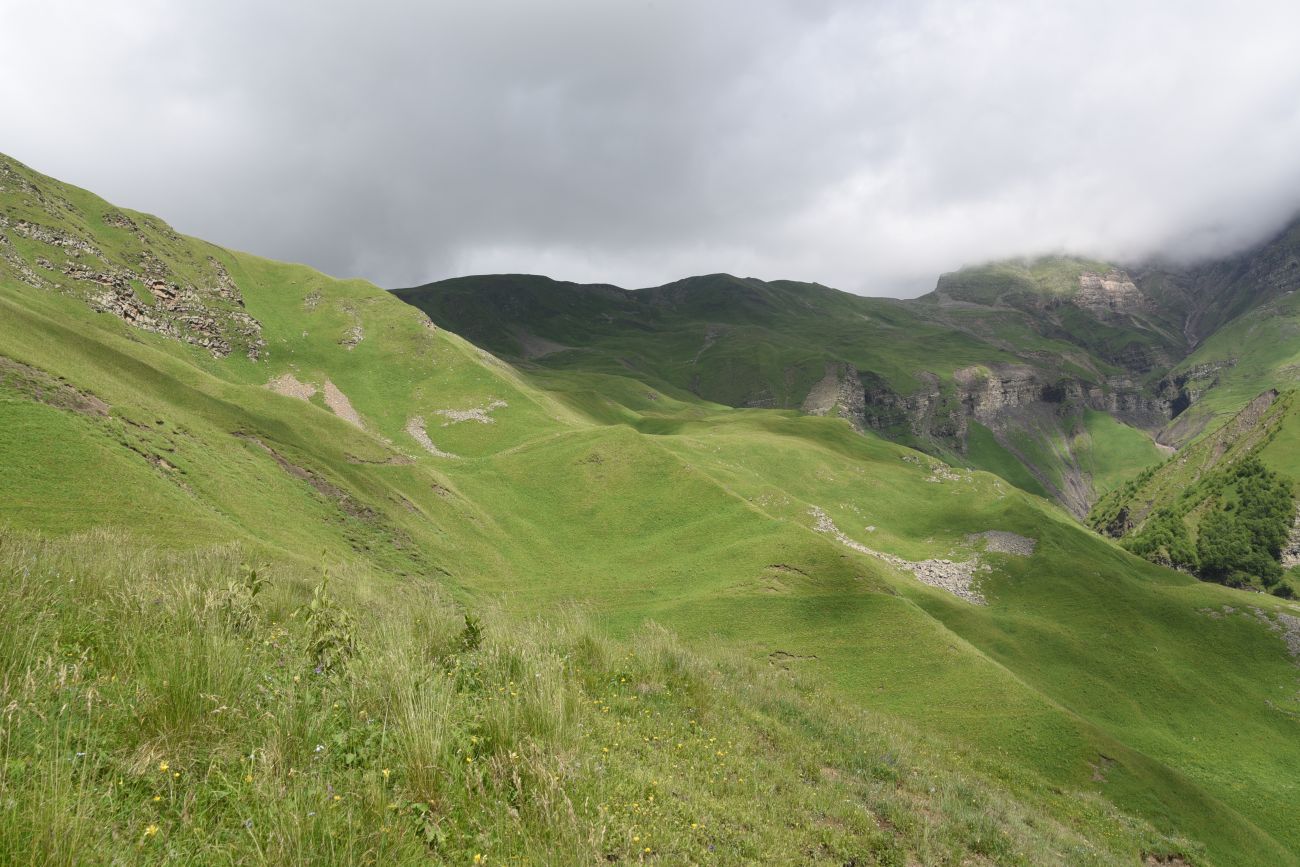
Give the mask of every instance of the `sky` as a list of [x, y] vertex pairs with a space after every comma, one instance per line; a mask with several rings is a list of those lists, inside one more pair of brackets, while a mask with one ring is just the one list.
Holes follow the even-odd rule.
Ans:
[[35, 168], [220, 244], [394, 287], [474, 273], [521, 272], [640, 288], [703, 272], [813, 281], [864, 294], [910, 296], [932, 289], [937, 274], [991, 259], [1062, 251], [1133, 263], [1155, 256], [1182, 262], [1222, 255], [1265, 239], [1300, 210], [1300, 4], [1293, 0], [1020, 2], [841, 2], [837, 0], [370, 0], [28, 2], [0, 0], [0, 150]]

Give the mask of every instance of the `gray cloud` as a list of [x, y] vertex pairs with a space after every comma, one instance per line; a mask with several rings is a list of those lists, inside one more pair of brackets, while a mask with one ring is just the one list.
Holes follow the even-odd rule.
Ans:
[[846, 0], [441, 0], [434, 2], [52, 2], [7, 5], [0, 34], [0, 148], [38, 168], [220, 243], [394, 286], [478, 271], [525, 271], [638, 286], [709, 271], [814, 280], [871, 294], [911, 294], [929, 288], [938, 272], [989, 258], [1062, 250], [1127, 259], [1157, 254], [1186, 258], [1219, 254], [1259, 240], [1300, 208], [1300, 7], [1292, 2], [850, 2]]

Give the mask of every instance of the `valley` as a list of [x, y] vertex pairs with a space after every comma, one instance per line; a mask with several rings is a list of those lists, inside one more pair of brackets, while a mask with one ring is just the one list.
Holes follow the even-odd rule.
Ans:
[[[1299, 352], [1300, 223], [1255, 252], [1192, 268], [1131, 267], [1059, 257], [962, 269], [914, 301], [857, 297], [821, 285], [709, 275], [636, 291], [522, 275], [466, 277], [395, 292], [208, 244], [0, 156], [0, 563], [5, 605], [0, 841], [9, 853], [63, 837], [71, 856], [113, 852], [209, 862], [219, 853], [284, 862], [498, 862], [1177, 864], [1300, 864], [1295, 806], [1300, 768], [1300, 605], [1285, 597], [1212, 583], [1125, 550], [1144, 522], [1198, 481], [1255, 459], [1293, 496], [1300, 469], [1293, 396]], [[1186, 507], [1189, 535], [1241, 488], [1232, 481]]]

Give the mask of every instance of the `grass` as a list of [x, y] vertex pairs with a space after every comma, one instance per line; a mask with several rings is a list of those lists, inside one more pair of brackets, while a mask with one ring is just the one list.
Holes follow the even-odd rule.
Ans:
[[[685, 369], [630, 370], [608, 353], [599, 364], [505, 365], [376, 288], [142, 229], [146, 243], [83, 219], [99, 248], [130, 260], [153, 248], [184, 262], [220, 260], [263, 328], [264, 356], [222, 358], [90, 311], [82, 297], [0, 277], [0, 347], [29, 373], [0, 375], [0, 517], [13, 558], [5, 684], [35, 708], [6, 755], [15, 788], [10, 851], [56, 837], [83, 861], [102, 851], [207, 863], [227, 847], [251, 860], [310, 863], [428, 857], [431, 838], [439, 858], [587, 862], [611, 854], [655, 859], [803, 862], [814, 856], [864, 862], [1131, 863], [1145, 851], [1215, 864], [1296, 863], [1293, 782], [1300, 769], [1294, 662], [1262, 618], [1295, 609], [1148, 565], [1083, 529], [1057, 509], [987, 473], [955, 471], [897, 444], [788, 409], [738, 410], [692, 395]], [[988, 554], [977, 584], [990, 604], [976, 607], [813, 529], [814, 505], [856, 542], [909, 560], [973, 557], [971, 534], [1000, 529], [1036, 539], [1032, 557]], [[702, 295], [712, 317], [733, 292], [758, 292], [757, 312], [727, 324], [747, 339], [772, 333], [761, 312], [797, 297], [796, 287], [723, 280]], [[318, 404], [272, 393], [264, 384], [282, 374], [345, 392], [363, 421], [358, 428]], [[868, 311], [882, 359], [906, 343], [914, 314], [883, 301]], [[744, 382], [766, 382], [791, 344], [778, 334], [748, 369], [739, 347], [712, 346]], [[694, 721], [709, 730], [687, 766], [651, 744]], [[1103, 426], [1089, 432], [1094, 448], [1127, 455], [1133, 437]], [[330, 564], [330, 599], [308, 623], [321, 560]], [[448, 458], [427, 453], [404, 428], [417, 415]], [[240, 563], [271, 563], [259, 594], [241, 584]], [[161, 791], [160, 761], [205, 788]], [[483, 617], [483, 643], [467, 652], [465, 608]], [[915, 340], [892, 361], [900, 378], [927, 350]], [[323, 650], [344, 655], [360, 648], [335, 674], [315, 674]], [[84, 192], [64, 192], [87, 215], [110, 208]], [[884, 755], [908, 756], [909, 776], [892, 780]], [[645, 814], [653, 780], [675, 785]], [[76, 752], [97, 756], [93, 774], [77, 772]], [[705, 334], [685, 330], [681, 339], [699, 352]], [[365, 337], [351, 350], [339, 341], [356, 327]], [[546, 693], [507, 694], [526, 680]], [[978, 346], [958, 336], [954, 356]], [[43, 191], [65, 188], [31, 173]], [[76, 690], [55, 686], [65, 668]], [[454, 417], [477, 406], [484, 420]]]
[[690, 651], [662, 628], [646, 623], [627, 641], [613, 641], [572, 608], [525, 620], [491, 609], [476, 628], [435, 586], [393, 586], [380, 576], [339, 574], [335, 612], [350, 611], [357, 650], [332, 671], [319, 671], [307, 609], [314, 577], [298, 567], [265, 566], [255, 586], [240, 569], [251, 553], [230, 546], [178, 553], [141, 549], [127, 538], [98, 533], [56, 541], [0, 532], [3, 734], [0, 743], [0, 855], [6, 863], [428, 863], [797, 863], [960, 864], [977, 857], [1008, 864], [1127, 864], [1143, 853], [1192, 854], [1194, 844], [1164, 837], [1093, 795], [1055, 792], [1041, 783], [1016, 777], [1019, 798], [977, 759], [851, 706], [780, 667]]

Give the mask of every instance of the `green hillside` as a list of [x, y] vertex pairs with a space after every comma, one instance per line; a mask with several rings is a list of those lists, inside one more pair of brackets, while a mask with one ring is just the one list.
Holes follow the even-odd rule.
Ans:
[[1210, 580], [1271, 591], [1289, 598], [1296, 595], [1297, 584], [1282, 574], [1293, 566], [1285, 552], [1296, 547], [1297, 527], [1295, 494], [1300, 473], [1295, 447], [1296, 431], [1300, 426], [1295, 390], [1280, 393], [1270, 389], [1257, 396], [1230, 420], [1177, 453], [1162, 465], [1148, 470], [1098, 501], [1088, 520], [1094, 528], [1122, 540], [1125, 547], [1154, 562], [1175, 566]]
[[[4, 574], [4, 759], [0, 767], [0, 843], [8, 861], [56, 850], [55, 861], [348, 863], [661, 861], [667, 863], [1297, 864], [1294, 782], [1300, 769], [1295, 605], [1194, 579], [1143, 561], [998, 476], [947, 463], [887, 439], [830, 400], [824, 415], [800, 412], [794, 398], [738, 409], [803, 352], [788, 393], [823, 382], [841, 350], [900, 394], [937, 345], [957, 370], [991, 363], [987, 345], [894, 301], [859, 301], [823, 288], [706, 277], [654, 292], [650, 315], [618, 289], [573, 290], [579, 314], [547, 289], [528, 305], [539, 325], [524, 335], [486, 317], [465, 335], [519, 361], [500, 361], [379, 288], [223, 250], [4, 160], [0, 214], [0, 568]], [[1052, 427], [1095, 464], [1095, 485], [1115, 488], [1146, 462], [1137, 430], [1078, 406], [1079, 427]], [[917, 443], [974, 463], [951, 441], [923, 430]], [[986, 462], [1005, 460], [1002, 428], [982, 440]]]
[[[956, 300], [959, 290], [1033, 280], [1005, 266], [950, 275], [936, 294], [916, 302], [863, 298], [819, 285], [710, 275], [634, 292], [603, 285], [585, 286], [519, 274], [461, 278], [395, 292], [441, 324], [527, 367], [632, 376], [660, 390], [737, 407], [789, 408], [844, 417], [859, 429], [869, 429], [957, 464], [994, 471], [1027, 490], [1053, 498], [1082, 515], [1100, 493], [1160, 458], [1150, 436], [1166, 419], [1161, 399], [1143, 395], [1136, 380], [1150, 369], [1153, 352], [1168, 366], [1176, 355], [1162, 347], [1147, 353], [1141, 328], [1117, 329], [1074, 307], [1046, 324], [1040, 312], [1010, 308], [973, 290]], [[1059, 279], [1072, 268], [1075, 278], [1088, 264], [1070, 260], [1047, 271]], [[1098, 435], [1097, 410], [1114, 407], [1112, 429]], [[1123, 366], [1137, 356], [1140, 376]]]

